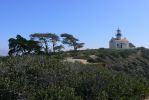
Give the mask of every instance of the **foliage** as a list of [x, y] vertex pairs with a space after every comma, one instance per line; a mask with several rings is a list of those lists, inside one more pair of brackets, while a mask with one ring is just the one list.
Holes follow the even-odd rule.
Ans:
[[76, 51], [78, 50], [76, 49], [82, 48], [84, 45], [84, 43], [78, 43], [79, 40], [72, 35], [67, 33], [62, 33], [64, 34], [61, 34], [62, 39], [63, 37], [63, 42], [62, 40], [63, 44], [66, 44], [73, 47], [75, 52]]
[[63, 48], [64, 50], [64, 46], [62, 45], [58, 45], [60, 46], [55, 46], [54, 48], [54, 52], [58, 52], [62, 51]]
[[[84, 65], [79, 63], [75, 63], [63, 62], [63, 57], [69, 56], [74, 54], [73, 52], [66, 52], [59, 54], [55, 54], [50, 56], [42, 55], [38, 55], [30, 56], [28, 55], [24, 56], [12, 57], [8, 57], [0, 58], [0, 94], [1, 98], [6, 98], [6, 94], [8, 98], [7, 100], [19, 99], [32, 100], [91, 100], [142, 100], [148, 96], [149, 96], [149, 82], [147, 73], [149, 69], [145, 60], [137, 57], [137, 63], [130, 62], [129, 57], [133, 57], [131, 56], [141, 50], [140, 49], [132, 50], [128, 51], [126, 50], [127, 57], [125, 56], [120, 56], [126, 51], [114, 50], [93, 50], [79, 51], [75, 53], [75, 57], [79, 56], [79, 55], [83, 54], [82, 57], [86, 57], [91, 54], [97, 54], [98, 56], [102, 54], [103, 58], [103, 61], [107, 59], [106, 55], [107, 56], [112, 58], [111, 63], [115, 65], [110, 67], [110, 65], [104, 66], [100, 64], [90, 64]], [[121, 63], [113, 60], [120, 59], [125, 62]], [[127, 59], [130, 64], [128, 66], [126, 63]], [[139, 68], [135, 67], [139, 65], [141, 66]], [[114, 58], [115, 54], [118, 56]]]
[[12, 38], [9, 39], [9, 49], [10, 49], [8, 54], [11, 55], [21, 55], [34, 53], [38, 54], [40, 51], [41, 47], [39, 46], [37, 41], [29, 40], [26, 39], [19, 35], [18, 36], [17, 34], [16, 39]]
[[[28, 40], [26, 39], [20, 35], [17, 35], [16, 38], [17, 39], [11, 38], [7, 41], [9, 41], [9, 55], [14, 55], [14, 56], [18, 55], [31, 54], [47, 54], [47, 55], [51, 54], [55, 54], [57, 52], [61, 52], [64, 47], [63, 45], [58, 42], [60, 42], [60, 38], [57, 34], [53, 33], [33, 33], [35, 34], [31, 34], [30, 37], [32, 39]], [[73, 35], [67, 34], [62, 34], [61, 37], [63, 37], [63, 41], [61, 41], [65, 44], [68, 44], [69, 46], [73, 46], [75, 51], [78, 49], [83, 47], [84, 45], [84, 43], [78, 43], [79, 40], [74, 37]], [[49, 46], [52, 45], [51, 47]]]
[[38, 42], [39, 40], [42, 46], [42, 48], [44, 48], [45, 53], [48, 54], [49, 52], [48, 41], [49, 43], [50, 34], [46, 33], [33, 33], [35, 34], [31, 34], [30, 36], [32, 40], [38, 39]]
[[[31, 39], [34, 39], [32, 40], [38, 39], [40, 43], [41, 43], [43, 48], [44, 48], [44, 52], [47, 54], [48, 54], [52, 51], [55, 53], [56, 52], [60, 51], [65, 47], [62, 45], [57, 45], [57, 44], [60, 40], [60, 38], [57, 34], [53, 33], [35, 33], [30, 35]], [[50, 42], [52, 44], [52, 48], [51, 46], [52, 50], [51, 49], [49, 49], [50, 47], [49, 46]]]
[[[53, 52], [55, 52], [57, 50], [61, 50], [62, 49], [62, 45], [58, 46], [56, 46], [57, 42], [61, 40], [60, 39], [59, 36], [53, 33], [48, 33], [49, 35], [50, 40], [52, 43]], [[56, 49], [56, 47], [57, 47], [57, 48]], [[59, 48], [58, 49], [58, 47], [59, 47]]]
[[82, 100], [81, 97], [77, 96], [75, 96], [75, 92], [73, 88], [65, 87], [62, 88], [58, 86], [49, 86], [51, 87], [47, 87], [47, 89], [42, 91], [42, 90], [38, 93], [34, 96], [36, 97], [32, 97], [36, 100]]
[[8, 88], [7, 83], [7, 81], [6, 80], [2, 80], [2, 79], [1, 77], [0, 84], [0, 99], [3, 100], [16, 100], [18, 96], [17, 93], [14, 93], [16, 92]]

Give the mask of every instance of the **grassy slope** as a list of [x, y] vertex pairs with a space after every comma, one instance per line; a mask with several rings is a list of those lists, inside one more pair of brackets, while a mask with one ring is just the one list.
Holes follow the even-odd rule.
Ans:
[[[15, 100], [19, 98], [30, 100], [141, 100], [148, 96], [149, 92], [149, 88], [148, 82], [149, 76], [148, 71], [149, 73], [149, 50], [142, 48], [137, 49], [125, 50], [111, 50], [107, 49], [78, 51], [77, 53], [69, 52], [64, 53], [51, 56], [51, 57], [42, 55], [38, 56], [11, 57], [0, 58], [0, 96], [2, 100], [4, 99], [11, 100]], [[77, 58], [81, 58], [98, 63], [100, 64], [93, 64], [85, 65], [77, 63], [65, 63], [61, 61], [65, 57], [71, 57]], [[91, 60], [90, 55], [96, 55], [97, 58]]]

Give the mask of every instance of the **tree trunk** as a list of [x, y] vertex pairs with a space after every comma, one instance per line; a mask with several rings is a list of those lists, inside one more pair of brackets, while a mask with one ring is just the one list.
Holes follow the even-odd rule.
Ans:
[[75, 45], [74, 47], [74, 51], [77, 51], [77, 47]]
[[51, 42], [53, 43], [53, 51], [55, 54], [56, 49], [55, 51], [56, 42], [55, 41]]
[[48, 54], [49, 53], [48, 50], [48, 45], [46, 40], [44, 40], [45, 46], [45, 53]]

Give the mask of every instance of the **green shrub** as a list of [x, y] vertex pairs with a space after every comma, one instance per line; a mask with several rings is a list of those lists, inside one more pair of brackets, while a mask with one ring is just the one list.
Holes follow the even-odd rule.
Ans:
[[73, 88], [65, 87], [62, 88], [58, 86], [49, 86], [44, 90], [38, 91], [32, 99], [37, 100], [82, 100], [81, 97], [75, 95], [75, 92]]
[[[149, 95], [149, 73], [148, 75], [149, 70], [148, 59], [143, 57], [143, 56], [131, 59], [127, 56], [131, 56], [136, 53], [136, 50], [115, 50], [101, 49], [99, 50], [87, 50], [75, 52], [75, 54], [72, 52], [67, 52], [56, 55], [46, 56], [47, 55], [24, 56], [0, 58], [0, 95], [2, 99], [11, 100], [15, 100], [19, 98], [21, 99], [36, 100], [93, 100], [142, 100]], [[88, 57], [93, 54], [97, 55], [101, 59], [95, 59], [107, 65], [105, 66], [98, 64], [89, 64], [85, 65], [78, 63], [73, 63], [63, 62], [63, 59], [68, 56], [81, 57]], [[106, 61], [108, 57], [109, 61]]]

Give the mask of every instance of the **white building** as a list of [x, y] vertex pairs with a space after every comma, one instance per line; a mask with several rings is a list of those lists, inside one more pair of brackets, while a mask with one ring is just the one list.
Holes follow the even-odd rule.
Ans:
[[132, 43], [128, 43], [130, 42], [126, 39], [128, 38], [122, 38], [122, 34], [119, 28], [117, 31], [116, 38], [112, 38], [109, 43], [109, 48], [114, 49], [118, 49], [116, 48], [122, 49], [135, 48], [135, 47]]

